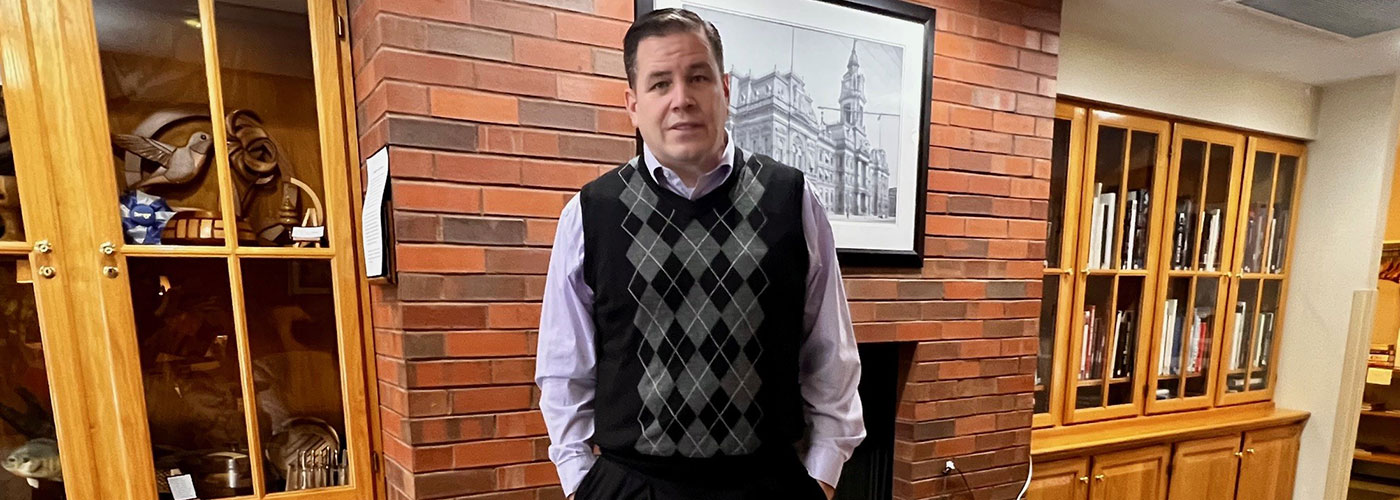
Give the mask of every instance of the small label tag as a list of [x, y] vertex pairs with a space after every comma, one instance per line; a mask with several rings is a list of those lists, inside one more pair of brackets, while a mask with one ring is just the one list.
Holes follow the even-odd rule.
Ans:
[[291, 236], [294, 241], [309, 241], [313, 242], [318, 241], [323, 238], [325, 234], [325, 230], [324, 226], [314, 226], [312, 227], [293, 227]]
[[168, 479], [169, 487], [174, 500], [193, 500], [198, 498], [193, 484], [192, 477], [188, 474], [173, 476]]

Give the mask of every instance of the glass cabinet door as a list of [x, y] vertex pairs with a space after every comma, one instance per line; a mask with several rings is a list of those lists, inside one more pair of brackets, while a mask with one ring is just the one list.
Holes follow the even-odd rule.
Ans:
[[1158, 312], [1152, 331], [1147, 413], [1210, 407], [1215, 384], [1221, 330], [1227, 314], [1227, 279], [1234, 242], [1235, 195], [1243, 165], [1245, 139], [1244, 135], [1178, 123], [1175, 127], [1172, 164], [1168, 175], [1166, 217], [1157, 276], [1158, 286], [1165, 293], [1157, 302]]
[[1217, 403], [1223, 405], [1262, 401], [1272, 398], [1276, 374], [1277, 341], [1282, 329], [1282, 316], [1293, 227], [1293, 209], [1297, 199], [1305, 162], [1303, 145], [1251, 136], [1237, 216], [1243, 230], [1238, 232], [1233, 270], [1235, 283], [1229, 294], [1230, 314], [1227, 318], [1222, 348], [1223, 360]]
[[1151, 334], [1143, 335], [1140, 325], [1149, 324], [1155, 304], [1154, 283], [1147, 282], [1148, 271], [1156, 265], [1159, 226], [1151, 221], [1159, 220], [1166, 179], [1169, 127], [1166, 122], [1096, 110], [1090, 116], [1079, 223], [1077, 256], [1080, 278], [1074, 300], [1068, 372], [1072, 383], [1066, 383], [1067, 423], [1084, 422], [1138, 414], [1141, 409], [1141, 388], [1144, 380], [1139, 369], [1149, 350], [1142, 344]]
[[319, 0], [89, 0], [97, 34], [96, 50], [110, 141], [110, 162], [99, 170], [117, 180], [101, 197], [119, 209], [102, 227], [113, 243], [104, 260], [113, 289], [128, 295], [129, 319], [117, 318], [110, 334], [135, 340], [155, 486], [147, 498], [172, 499], [173, 478], [189, 482], [200, 499], [251, 498], [306, 492], [320, 498], [368, 498], [371, 486], [368, 424], [357, 303], [353, 245], [346, 220], [332, 221], [326, 216], [349, 217], [348, 182], [334, 2]]
[[1085, 108], [1059, 103], [1054, 123], [1054, 144], [1051, 161], [1049, 210], [1047, 223], [1046, 266], [1043, 277], [1037, 368], [1035, 375], [1034, 412], [1033, 424], [1037, 427], [1058, 425], [1062, 413], [1063, 358], [1070, 316], [1063, 312], [1072, 300], [1074, 273], [1076, 262], [1079, 191], [1082, 169], [1086, 115]]

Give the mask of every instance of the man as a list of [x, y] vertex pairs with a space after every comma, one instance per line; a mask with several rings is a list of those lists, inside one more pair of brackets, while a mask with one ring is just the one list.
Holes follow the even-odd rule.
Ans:
[[719, 33], [689, 10], [665, 9], [640, 17], [624, 37], [624, 56], [629, 85], [625, 95], [629, 115], [643, 138], [644, 154], [588, 184], [562, 211], [548, 274], [538, 344], [536, 380], [551, 441], [549, 452], [567, 496], [578, 499], [830, 499], [844, 463], [865, 435], [858, 394], [859, 362], [829, 222], [799, 171], [737, 148], [724, 131], [730, 94]]

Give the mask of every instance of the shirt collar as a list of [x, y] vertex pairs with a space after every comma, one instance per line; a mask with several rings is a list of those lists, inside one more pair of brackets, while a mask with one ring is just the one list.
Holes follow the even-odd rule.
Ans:
[[[699, 189], [709, 179], [715, 176], [720, 177], [720, 181], [727, 179], [728, 175], [732, 170], [734, 159], [736, 155], [736, 146], [726, 135], [726, 145], [722, 154], [719, 165], [711, 171], [701, 176], [697, 181], [697, 185], [693, 189]], [[661, 164], [647, 144], [643, 143], [643, 152], [645, 163], [649, 168], [645, 168], [655, 181], [663, 186], [667, 185], [666, 172], [679, 179], [679, 175], [673, 170]]]

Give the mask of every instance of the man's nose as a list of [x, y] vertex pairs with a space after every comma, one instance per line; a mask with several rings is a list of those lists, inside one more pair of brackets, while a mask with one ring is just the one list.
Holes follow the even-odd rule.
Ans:
[[687, 85], [682, 84], [673, 87], [671, 98], [671, 108], [674, 110], [685, 110], [695, 106], [696, 102], [694, 96], [694, 91]]

